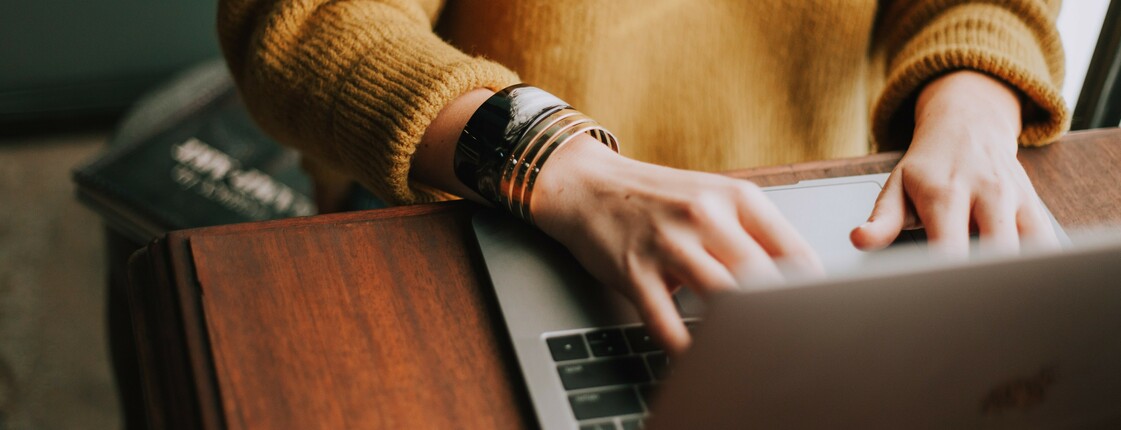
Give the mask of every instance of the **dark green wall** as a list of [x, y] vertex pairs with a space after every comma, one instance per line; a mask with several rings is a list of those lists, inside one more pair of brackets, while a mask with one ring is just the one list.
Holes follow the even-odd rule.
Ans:
[[218, 55], [215, 21], [216, 0], [0, 0], [0, 123], [27, 120], [62, 119], [94, 115], [110, 115], [126, 106], [138, 95], [172, 73], [198, 61]]

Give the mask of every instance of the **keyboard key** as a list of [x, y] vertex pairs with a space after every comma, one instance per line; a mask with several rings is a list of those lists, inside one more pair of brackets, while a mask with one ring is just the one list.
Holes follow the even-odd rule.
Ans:
[[644, 427], [642, 420], [637, 418], [635, 419], [628, 419], [621, 422], [623, 430], [642, 430]]
[[635, 384], [649, 381], [650, 377], [645, 368], [640, 357], [636, 356], [635, 356], [576, 364], [558, 365], [557, 369], [563, 384], [566, 390], [599, 387], [614, 385]]
[[546, 340], [554, 361], [564, 361], [587, 358], [589, 355], [581, 335], [577, 334], [576, 335], [553, 337]]
[[570, 404], [575, 415], [578, 420], [590, 419], [613, 416], [642, 413], [642, 407], [634, 390], [629, 388], [607, 390], [598, 392], [570, 395], [569, 398]]
[[625, 336], [633, 352], [640, 353], [655, 351], [660, 349], [651, 336], [645, 327], [632, 327], [624, 330]]
[[618, 329], [605, 329], [586, 333], [585, 335], [592, 353], [596, 356], [609, 356], [622, 355], [628, 352], [622, 331]]
[[588, 424], [584, 424], [580, 426], [580, 430], [617, 430], [613, 422], [607, 421], [609, 422], [603, 422]]
[[667, 355], [663, 352], [657, 352], [646, 355], [646, 360], [654, 377], [659, 380], [665, 379], [668, 375], [668, 368], [669, 360]]

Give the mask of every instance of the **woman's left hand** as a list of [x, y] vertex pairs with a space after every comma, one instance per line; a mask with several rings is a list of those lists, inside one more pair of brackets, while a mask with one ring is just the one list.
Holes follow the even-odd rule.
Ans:
[[909, 148], [888, 179], [867, 222], [852, 231], [851, 240], [858, 248], [869, 250], [887, 247], [903, 229], [925, 228], [931, 248], [938, 253], [959, 258], [968, 255], [970, 230], [979, 231], [982, 252], [1017, 252], [1023, 245], [1054, 246], [1058, 243], [1052, 226], [1028, 177], [1016, 157], [1017, 141], [1021, 128], [1020, 104], [1015, 92], [1004, 84], [984, 74], [968, 71], [958, 71], [934, 80], [923, 89], [916, 103], [914, 136]]

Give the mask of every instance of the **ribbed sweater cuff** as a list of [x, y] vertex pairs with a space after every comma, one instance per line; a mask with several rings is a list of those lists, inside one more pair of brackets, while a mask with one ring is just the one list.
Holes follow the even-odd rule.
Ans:
[[[356, 175], [357, 179], [379, 196], [398, 204], [406, 204], [439, 200], [448, 196], [431, 188], [412, 182], [409, 178], [412, 156], [425, 131], [441, 109], [457, 97], [473, 89], [488, 88], [496, 91], [518, 81], [517, 76], [495, 63], [469, 57], [442, 43], [433, 36], [424, 40], [429, 46], [417, 47], [417, 38], [387, 40], [378, 46], [379, 51], [358, 64], [343, 88], [337, 101], [334, 124], [335, 138], [350, 143], [337, 145], [344, 162], [358, 161], [347, 169]], [[385, 62], [397, 62], [387, 68]]]
[[[376, 194], [398, 204], [407, 204], [440, 200], [449, 196], [409, 179], [412, 157], [425, 131], [441, 109], [457, 97], [473, 89], [486, 88], [496, 91], [517, 82], [517, 76], [492, 62], [468, 58], [460, 54], [457, 59], [449, 61], [446, 57], [428, 57], [391, 70], [391, 76], [385, 76], [386, 71], [369, 62], [361, 64], [354, 74], [354, 80], [345, 86], [336, 111], [336, 137], [353, 144], [337, 146], [345, 159], [361, 160], [362, 164], [353, 167], [359, 180]], [[385, 140], [376, 144], [368, 141], [372, 137]]]
[[914, 104], [918, 93], [925, 84], [942, 75], [956, 70], [969, 69], [986, 73], [1007, 83], [1020, 92], [1023, 105], [1023, 126], [1019, 141], [1023, 145], [1042, 145], [1057, 139], [1069, 126], [1069, 113], [1059, 91], [1063, 71], [1061, 49], [1057, 34], [1049, 28], [1041, 12], [1029, 16], [1030, 26], [1024, 19], [999, 6], [977, 4], [958, 6], [945, 11], [912, 38], [891, 59], [888, 76], [881, 94], [872, 108], [873, 137], [880, 148], [901, 148], [909, 142], [914, 128]]
[[[412, 157], [423, 135], [440, 110], [457, 97], [477, 88], [500, 89], [520, 81], [515, 73], [494, 62], [468, 56], [437, 37], [421, 10], [413, 8], [402, 9], [378, 2], [323, 2], [310, 9], [293, 1], [274, 11], [257, 37], [261, 46], [255, 47], [242, 85], [263, 121], [282, 141], [301, 148], [306, 154], [334, 166], [392, 204], [407, 204], [438, 200], [449, 196], [410, 181], [409, 176]], [[228, 50], [227, 55], [238, 55], [236, 50]]]

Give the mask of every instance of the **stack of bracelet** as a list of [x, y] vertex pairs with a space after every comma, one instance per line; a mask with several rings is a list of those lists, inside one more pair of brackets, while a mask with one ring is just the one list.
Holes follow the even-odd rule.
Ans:
[[463, 183], [489, 201], [532, 224], [533, 218], [530, 210], [536, 179], [551, 154], [581, 134], [586, 133], [618, 152], [618, 142], [612, 134], [590, 118], [575, 110], [554, 96], [534, 87], [520, 84], [501, 90], [486, 101], [473, 115], [464, 129], [456, 148], [454, 167], [457, 176]]

